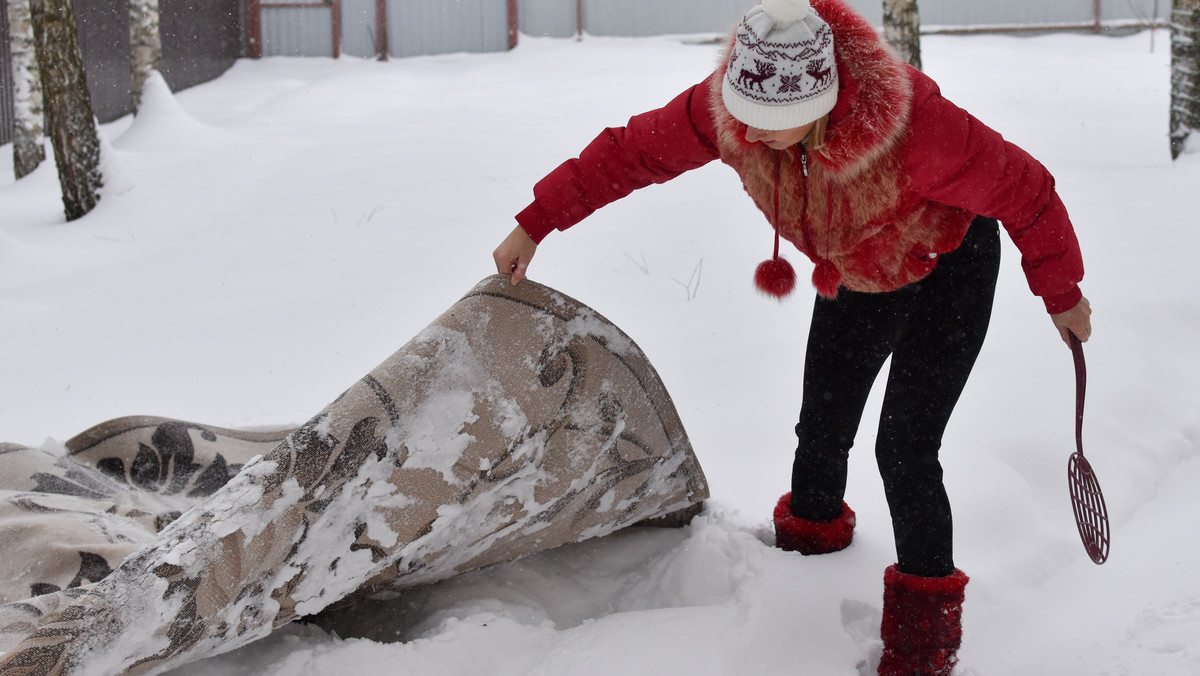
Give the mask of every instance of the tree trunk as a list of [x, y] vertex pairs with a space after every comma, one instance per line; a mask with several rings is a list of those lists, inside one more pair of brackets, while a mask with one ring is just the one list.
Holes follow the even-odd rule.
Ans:
[[883, 0], [883, 20], [885, 40], [896, 50], [900, 58], [918, 69], [922, 68], [920, 48], [920, 24], [917, 0]]
[[53, 145], [67, 221], [74, 220], [86, 214], [96, 205], [101, 179], [99, 167], [100, 147], [80, 52], [71, 0], [29, 0], [40, 74], [44, 90], [49, 135]]
[[44, 115], [42, 91], [28, 0], [9, 0], [8, 8], [14, 101], [13, 142], [13, 154], [15, 177], [19, 179], [33, 171], [45, 158], [43, 119]]
[[1170, 134], [1170, 148], [1173, 160], [1183, 153], [1200, 151], [1200, 0], [1174, 0], [1171, 25], [1172, 66], [1171, 77]]
[[133, 107], [136, 112], [140, 106], [140, 101], [143, 87], [150, 71], [162, 71], [162, 47], [160, 31], [159, 0], [129, 0]]

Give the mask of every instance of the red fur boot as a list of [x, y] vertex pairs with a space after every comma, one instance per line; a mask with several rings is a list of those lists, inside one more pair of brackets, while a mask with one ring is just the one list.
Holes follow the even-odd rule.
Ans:
[[927, 578], [900, 573], [894, 564], [885, 571], [883, 613], [881, 632], [883, 650], [878, 671], [879, 676], [949, 676], [957, 660], [956, 653], [961, 643], [961, 621], [964, 590], [969, 578], [957, 568], [949, 577]]
[[774, 511], [774, 524], [776, 535], [776, 546], [787, 551], [797, 551], [806, 555], [830, 553], [844, 549], [851, 543], [856, 520], [854, 512], [843, 502], [841, 515], [831, 521], [812, 521], [795, 516], [790, 507], [791, 493], [787, 493], [778, 502]]

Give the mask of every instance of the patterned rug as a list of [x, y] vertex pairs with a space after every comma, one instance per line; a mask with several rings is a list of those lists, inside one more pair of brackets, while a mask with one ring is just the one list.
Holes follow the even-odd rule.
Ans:
[[388, 594], [646, 521], [693, 513], [708, 494], [705, 479], [662, 381], [632, 340], [595, 311], [549, 288], [527, 281], [513, 288], [503, 276], [488, 277], [433, 323], [297, 430], [246, 432], [160, 418], [128, 417], [103, 423], [69, 440], [66, 455], [0, 443], [0, 674], [152, 674], [242, 646], [295, 619], [381, 593]]

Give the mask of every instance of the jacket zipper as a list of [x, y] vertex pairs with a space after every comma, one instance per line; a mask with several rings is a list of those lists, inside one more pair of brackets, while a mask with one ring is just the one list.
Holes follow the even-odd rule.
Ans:
[[810, 230], [808, 215], [808, 210], [809, 188], [807, 181], [809, 173], [807, 149], [802, 143], [800, 146], [800, 152], [803, 186], [804, 191], [800, 223], [802, 233], [810, 256], [816, 256], [816, 253]]
[[[815, 255], [808, 220], [807, 208], [808, 204], [808, 191], [807, 178], [809, 173], [807, 153], [805, 148], [801, 145], [801, 164], [804, 193], [800, 218], [800, 233], [804, 241], [804, 247], [808, 256], [812, 259]], [[775, 252], [774, 257], [779, 258], [779, 229], [782, 225], [780, 219], [780, 194], [782, 179], [782, 161], [783, 151], [778, 151], [775, 156], [774, 205], [774, 228], [776, 233]]]

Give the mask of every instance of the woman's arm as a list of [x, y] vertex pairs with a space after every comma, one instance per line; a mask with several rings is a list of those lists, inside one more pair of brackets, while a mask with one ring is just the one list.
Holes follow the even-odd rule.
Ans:
[[927, 198], [1000, 220], [1022, 256], [1022, 266], [1033, 294], [1040, 296], [1060, 331], [1069, 330], [1085, 341], [1090, 333], [1090, 308], [1078, 286], [1084, 271], [1079, 245], [1066, 209], [1056, 191], [1053, 177], [1035, 158], [942, 96], [935, 83], [923, 74], [914, 75], [915, 96], [905, 165], [910, 179], [910, 188]]
[[700, 167], [719, 156], [714, 142], [715, 128], [708, 105], [708, 85], [707, 80], [679, 94], [664, 107], [635, 116], [623, 127], [605, 129], [577, 157], [563, 163], [535, 185], [533, 202], [515, 218], [522, 228], [536, 244], [553, 230], [565, 230], [603, 206], [626, 196], [635, 190], [652, 184], [665, 182], [689, 170]]

